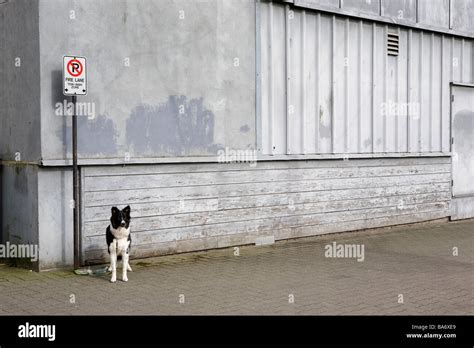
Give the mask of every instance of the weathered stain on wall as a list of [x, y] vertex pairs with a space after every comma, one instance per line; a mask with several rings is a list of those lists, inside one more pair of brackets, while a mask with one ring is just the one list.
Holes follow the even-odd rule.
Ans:
[[240, 130], [241, 133], [246, 133], [250, 131], [250, 127], [247, 125], [245, 125], [241, 127]]
[[19, 166], [15, 166], [14, 184], [14, 188], [16, 192], [24, 195], [28, 194], [28, 177], [24, 167]]
[[[117, 155], [117, 137], [118, 133], [115, 125], [112, 119], [103, 115], [99, 115], [92, 119], [82, 116], [77, 118], [78, 150], [78, 154], [83, 156], [100, 154], [107, 155]], [[72, 152], [72, 132], [71, 127], [69, 124], [55, 134], [63, 141], [63, 149], [70, 155]]]
[[158, 153], [166, 153], [176, 155], [183, 155], [191, 153], [195, 150], [203, 150], [210, 153], [215, 153], [217, 147], [214, 143], [214, 124], [215, 116], [213, 112], [205, 107], [203, 103], [203, 98], [188, 100], [187, 96], [169, 96], [167, 101], [156, 106], [148, 105], [140, 105], [135, 108], [126, 123], [126, 135], [127, 143], [133, 152], [149, 154]]

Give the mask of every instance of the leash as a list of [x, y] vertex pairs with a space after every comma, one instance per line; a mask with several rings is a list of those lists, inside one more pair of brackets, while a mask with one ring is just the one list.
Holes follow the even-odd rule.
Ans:
[[92, 269], [89, 267], [86, 269], [87, 268], [77, 269], [73, 272], [78, 275], [91, 275], [93, 276], [98, 275], [102, 275], [107, 273], [108, 271], [108, 266], [104, 266], [106, 267], [101, 267], [93, 269]]

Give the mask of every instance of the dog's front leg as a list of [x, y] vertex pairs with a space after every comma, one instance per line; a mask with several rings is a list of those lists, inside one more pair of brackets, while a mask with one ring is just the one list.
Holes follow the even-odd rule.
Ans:
[[111, 282], [116, 282], [116, 277], [117, 257], [117, 241], [118, 240], [114, 239], [110, 246], [110, 250], [111, 266], [110, 265], [112, 272]]
[[123, 264], [122, 275], [122, 279], [124, 282], [128, 282], [127, 271], [129, 267], [129, 255], [127, 251], [124, 251], [122, 255]]

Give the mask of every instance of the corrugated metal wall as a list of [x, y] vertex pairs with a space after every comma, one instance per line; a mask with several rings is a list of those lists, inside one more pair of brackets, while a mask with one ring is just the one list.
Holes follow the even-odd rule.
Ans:
[[259, 162], [255, 168], [245, 164], [176, 164], [116, 167], [84, 167], [83, 196], [84, 204], [82, 242], [84, 261], [106, 260], [105, 228], [109, 223], [111, 205], [125, 206], [130, 203], [132, 210], [132, 257], [139, 257], [254, 243], [257, 237], [274, 236], [276, 240], [421, 221], [449, 216], [451, 178], [449, 157], [418, 158], [356, 159], [348, 161], [320, 160], [300, 161], [273, 161]]
[[401, 23], [411, 25], [417, 25], [428, 26], [432, 29], [451, 30], [471, 36], [474, 34], [474, 23], [472, 19], [474, 16], [474, 8], [472, 5], [472, 0], [273, 0], [288, 3], [293, 3], [298, 6], [329, 11], [337, 11], [338, 13], [349, 14], [359, 17], [369, 16], [373, 19], [379, 17], [383, 20], [389, 18], [395, 23]]
[[[261, 2], [261, 83], [262, 95], [261, 130], [262, 154], [396, 153], [450, 152], [450, 82], [474, 83], [473, 70], [473, 40], [436, 33], [411, 29], [295, 8], [291, 6], [269, 2]], [[399, 33], [399, 56], [387, 55], [387, 33]]]

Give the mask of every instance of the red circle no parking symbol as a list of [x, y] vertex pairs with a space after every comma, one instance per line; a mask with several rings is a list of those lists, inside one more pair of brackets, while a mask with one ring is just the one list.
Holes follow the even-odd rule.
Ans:
[[75, 77], [76, 77], [81, 75], [83, 71], [83, 67], [82, 63], [78, 60], [76, 59], [72, 59], [74, 60], [69, 61], [67, 65], [67, 70], [69, 74]]

